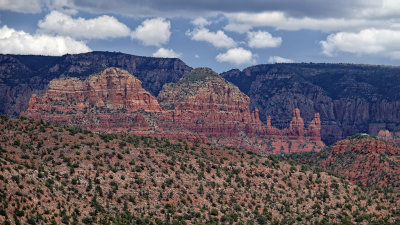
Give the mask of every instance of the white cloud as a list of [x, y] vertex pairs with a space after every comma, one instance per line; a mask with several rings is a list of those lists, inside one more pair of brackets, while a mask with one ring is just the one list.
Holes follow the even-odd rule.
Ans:
[[215, 57], [218, 62], [226, 62], [239, 66], [239, 65], [248, 64], [255, 64], [256, 62], [255, 57], [252, 53], [251, 51], [238, 47], [240, 48], [236, 48], [230, 49], [227, 52], [219, 54]]
[[274, 64], [272, 63], [293, 63], [293, 60], [290, 59], [277, 56], [271, 56], [270, 58], [269, 56], [268, 63]]
[[334, 34], [329, 35], [326, 40], [320, 42], [324, 54], [329, 56], [333, 56], [336, 52], [343, 52], [350, 53], [358, 55], [371, 55], [382, 56], [391, 58], [396, 59], [400, 59], [400, 31], [396, 30], [376, 29], [370, 28], [372, 29], [366, 29], [359, 32], [341, 32]]
[[220, 48], [229, 48], [234, 47], [236, 46], [236, 42], [231, 38], [226, 35], [222, 30], [218, 30], [217, 32], [210, 32], [208, 29], [204, 28], [196, 28], [191, 32], [187, 32], [186, 34], [191, 37], [192, 40], [201, 41], [205, 41], [210, 43], [214, 46]]
[[0, 52], [4, 54], [24, 54], [47, 55], [63, 55], [68, 53], [73, 54], [82, 53], [91, 51], [90, 47], [87, 47], [85, 43], [75, 40], [69, 37], [57, 36], [42, 35], [40, 34], [32, 35], [23, 31], [18, 31], [14, 29], [3, 26], [0, 30]]
[[153, 57], [170, 58], [179, 58], [181, 55], [181, 53], [177, 53], [171, 49], [159, 48], [154, 54], [153, 52]]
[[282, 42], [282, 38], [280, 37], [274, 37], [268, 32], [261, 31], [258, 31], [254, 32], [248, 32], [247, 36], [249, 40], [248, 42], [248, 46], [252, 48], [265, 48], [276, 47], [280, 46]]
[[209, 21], [203, 17], [199, 17], [191, 21], [192, 24], [198, 27], [203, 27], [207, 26], [211, 24], [211, 21]]
[[232, 32], [236, 32], [242, 34], [248, 32], [252, 27], [251, 25], [247, 24], [240, 24], [234, 23], [231, 23], [227, 24], [224, 28], [224, 30]]
[[27, 13], [38, 13], [42, 10], [43, 0], [0, 0], [0, 10], [8, 10], [16, 12]]
[[154, 19], [149, 19], [142, 22], [142, 24], [137, 27], [132, 33], [131, 36], [132, 39], [136, 39], [141, 41], [144, 45], [149, 46], [160, 46], [168, 42], [171, 34], [170, 29], [171, 28], [170, 21], [167, 21], [163, 18], [152, 18]]
[[55, 34], [59, 35], [68, 36], [79, 39], [101, 39], [122, 37], [129, 36], [130, 30], [126, 25], [120, 22], [115, 18], [110, 16], [104, 15], [96, 18], [90, 19], [80, 18], [73, 18], [69, 15], [58, 11], [53, 11], [45, 17], [44, 20], [39, 21], [38, 25], [39, 27], [39, 32], [44, 33]]
[[293, 17], [287, 16], [284, 12], [278, 11], [266, 11], [268, 12], [252, 13], [247, 13], [243, 12], [237, 13], [229, 13], [223, 14], [229, 19], [229, 23], [226, 27], [230, 28], [233, 27], [247, 26], [252, 27], [273, 27], [279, 30], [300, 30], [305, 29], [314, 30], [318, 30], [326, 32], [339, 31], [345, 31], [356, 30], [371, 27], [383, 27], [388, 25], [380, 20], [376, 20], [360, 17], [362, 18], [345, 18], [341, 17], [335, 18], [331, 18]]

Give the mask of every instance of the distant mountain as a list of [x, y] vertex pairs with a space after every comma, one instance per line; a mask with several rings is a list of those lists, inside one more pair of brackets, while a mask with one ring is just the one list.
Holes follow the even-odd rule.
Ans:
[[17, 55], [0, 55], [0, 114], [6, 114], [10, 116], [16, 116], [21, 112], [27, 110], [29, 99], [33, 93], [41, 95], [45, 92], [47, 86], [50, 80], [60, 77], [77, 77], [84, 80], [88, 75], [101, 71], [108, 67], [119, 67], [127, 70], [141, 80], [144, 88], [152, 94], [157, 96], [163, 85], [170, 82], [176, 82], [185, 73], [192, 69], [179, 59], [173, 58], [159, 58], [136, 56], [127, 54], [110, 52], [91, 52], [87, 53], [73, 55], [55, 56]]
[[376, 136], [380, 130], [400, 131], [400, 67], [344, 64], [313, 64], [298, 63], [284, 64], [273, 64], [252, 66], [241, 71], [237, 70], [232, 70], [221, 74], [224, 78], [238, 86], [241, 90], [250, 97], [252, 108], [257, 107], [260, 111], [260, 119], [266, 121], [267, 115], [273, 115], [272, 124], [279, 128], [285, 127], [290, 123], [292, 109], [300, 108], [306, 123], [312, 120], [316, 112], [320, 113], [322, 127], [321, 132], [323, 141], [329, 144], [357, 133], [368, 133]]
[[364, 134], [358, 134], [340, 141], [329, 147], [317, 153], [303, 154], [295, 154], [288, 157], [302, 163], [307, 163], [311, 165], [321, 167], [329, 171], [331, 171], [348, 179], [354, 183], [360, 183], [367, 186], [378, 187], [388, 187], [400, 190], [400, 147], [388, 143], [383, 140]]
[[42, 121], [9, 119], [1, 116], [0, 124], [0, 224], [7, 224], [208, 224], [399, 224], [399, 196], [398, 192], [370, 190], [365, 189], [322, 171], [303, 166], [278, 161], [273, 157], [265, 158], [251, 152], [246, 153], [233, 149], [220, 148], [215, 146], [196, 142], [175, 141], [130, 135], [124, 136], [113, 134], [96, 134], [79, 128], [56, 126]]
[[[291, 64], [279, 64], [259, 65], [247, 68], [242, 71], [233, 70], [220, 74], [226, 79], [239, 87], [242, 92], [250, 97], [250, 110], [259, 109], [261, 122], [267, 123], [267, 116], [271, 116], [271, 125], [281, 129], [288, 127], [291, 120], [293, 110], [299, 108], [304, 119], [304, 124], [308, 125], [314, 118], [314, 113], [320, 113], [322, 140], [328, 144], [360, 132], [375, 135], [381, 130], [388, 130], [395, 133], [400, 131], [400, 76], [400, 67], [342, 64], [316, 64], [295, 63]], [[27, 109], [30, 96], [34, 93], [39, 96], [43, 95], [49, 82], [55, 78], [64, 77], [76, 77], [83, 80], [89, 75], [110, 67], [118, 67], [126, 70], [137, 77], [142, 83], [143, 88], [156, 97], [166, 83], [175, 83], [186, 73], [193, 70], [179, 59], [171, 59], [136, 56], [122, 53], [104, 52], [92, 52], [81, 54], [58, 56], [0, 55], [0, 104], [0, 114], [6, 114], [10, 116], [16, 116]]]
[[47, 91], [43, 96], [32, 95], [28, 108], [22, 115], [37, 119], [86, 128], [96, 132], [104, 132], [127, 133], [139, 135], [149, 135], [154, 137], [203, 141], [257, 152], [261, 154], [275, 154], [310, 151], [319, 151], [324, 145], [320, 136], [320, 123], [318, 113], [308, 126], [305, 125], [298, 109], [294, 110], [292, 120], [288, 128], [280, 130], [268, 124], [261, 123], [258, 110], [250, 111], [250, 99], [234, 85], [209, 68], [197, 68], [185, 74], [177, 82], [164, 85], [157, 98], [141, 87], [142, 82], [127, 71], [122, 69], [113, 67], [91, 75], [84, 80], [76, 78], [58, 78], [50, 81]]

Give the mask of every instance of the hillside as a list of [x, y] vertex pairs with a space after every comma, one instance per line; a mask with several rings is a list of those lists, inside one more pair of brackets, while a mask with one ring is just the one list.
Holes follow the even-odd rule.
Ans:
[[81, 54], [58, 56], [13, 55], [4, 55], [0, 54], [0, 103], [0, 114], [6, 114], [10, 116], [18, 116], [20, 112], [25, 111], [28, 107], [28, 103], [32, 94], [42, 95], [46, 90], [48, 83], [55, 78], [76, 77], [83, 80], [88, 76], [103, 70], [109, 67], [118, 67], [124, 69], [137, 76], [142, 82], [144, 89], [156, 96], [165, 83], [176, 82], [186, 72], [192, 69], [179, 59], [173, 58], [159, 58], [138, 56], [114, 52], [91, 52]]
[[311, 165], [321, 167], [329, 171], [331, 171], [344, 177], [355, 183], [360, 183], [367, 186], [380, 187], [388, 187], [398, 189], [400, 189], [400, 147], [388, 143], [383, 140], [364, 134], [358, 134], [341, 141], [317, 153], [305, 154], [297, 154], [289, 156], [288, 157], [302, 163], [307, 163]]
[[0, 120], [0, 162], [1, 168], [0, 197], [0, 223], [10, 224], [82, 224], [219, 224], [237, 223], [242, 224], [265, 224], [273, 222], [277, 224], [325, 224], [329, 221], [344, 224], [358, 223], [395, 224], [399, 222], [399, 193], [395, 192], [364, 189], [319, 170], [311, 170], [307, 167], [278, 161], [272, 157], [266, 158], [253, 154], [197, 142], [172, 141], [141, 136], [122, 136], [111, 134], [96, 134], [79, 128], [63, 127], [23, 118], [16, 120], [2, 116]]
[[300, 109], [306, 122], [312, 121], [315, 112], [319, 112], [321, 117], [321, 132], [322, 140], [327, 144], [332, 144], [337, 141], [358, 133], [368, 133], [376, 136], [380, 130], [400, 131], [400, 95], [398, 91], [400, 87], [400, 67], [396, 67], [372, 65], [296, 63], [285, 63], [283, 64], [270, 64], [248, 67], [242, 71], [233, 70], [220, 74], [226, 79], [239, 87], [251, 100], [251, 108], [257, 107], [260, 111], [260, 118], [264, 121], [267, 115], [280, 115], [272, 119], [272, 124], [281, 129], [289, 124], [292, 110], [296, 108]]

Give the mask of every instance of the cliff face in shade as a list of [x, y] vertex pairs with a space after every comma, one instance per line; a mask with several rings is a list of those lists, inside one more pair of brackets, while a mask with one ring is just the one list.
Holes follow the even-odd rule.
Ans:
[[[292, 124], [289, 128], [280, 130], [269, 125], [263, 125], [259, 118], [259, 113], [257, 109], [250, 113], [249, 107], [250, 99], [235, 86], [225, 80], [212, 70], [205, 68], [196, 69], [186, 74], [176, 83], [168, 84], [164, 86], [157, 99], [141, 87], [141, 82], [126, 71], [118, 68], [110, 68], [90, 76], [84, 82], [76, 78], [56, 79], [50, 82], [47, 92], [41, 98], [33, 94], [29, 104], [29, 109], [21, 115], [38, 119], [87, 128], [100, 132], [109, 132], [130, 133], [177, 139], [182, 139], [207, 141], [217, 144], [256, 151], [262, 154], [275, 154], [310, 151], [319, 151], [324, 145], [320, 139], [318, 121], [314, 121], [309, 127], [305, 128], [298, 109], [294, 110]], [[314, 117], [319, 118], [317, 113]]]
[[0, 103], [0, 114], [6, 114], [10, 116], [16, 116], [27, 109], [29, 100], [32, 94], [43, 95], [50, 81], [56, 78], [71, 77], [76, 77], [82, 80], [91, 74], [96, 73], [110, 67], [118, 67], [124, 69], [133, 74], [141, 81], [144, 89], [148, 91], [155, 97], [165, 83], [176, 82], [184, 73], [192, 69], [186, 65], [181, 60], [172, 58], [159, 58], [135, 56], [127, 54], [108, 52], [91, 52], [82, 54], [58, 56], [7, 55], [0, 55]]
[[272, 118], [272, 123], [279, 129], [289, 126], [292, 117], [292, 111], [298, 107], [306, 124], [313, 120], [315, 111], [320, 113], [322, 140], [329, 144], [357, 133], [368, 133], [376, 136], [380, 130], [386, 129], [392, 132], [400, 131], [400, 91], [400, 67], [374, 66], [368, 65], [334, 64], [304, 64], [295, 63], [291, 64], [273, 64], [252, 66], [241, 71], [233, 70], [220, 74], [226, 79], [239, 87], [241, 91], [251, 98], [251, 108], [257, 107], [260, 111], [260, 117], [264, 122], [268, 115], [280, 115]]

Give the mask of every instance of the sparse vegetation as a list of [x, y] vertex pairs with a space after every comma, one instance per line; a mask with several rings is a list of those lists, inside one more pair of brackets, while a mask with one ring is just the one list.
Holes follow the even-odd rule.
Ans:
[[174, 141], [149, 137], [106, 134], [94, 134], [78, 128], [61, 127], [39, 121], [23, 119], [17, 120], [0, 116], [0, 223], [5, 224], [351, 224], [355, 223], [368, 224], [398, 224], [400, 220], [399, 207], [399, 192], [392, 189], [369, 189], [352, 184], [342, 178], [328, 174], [322, 170], [291, 162], [278, 161], [275, 156], [263, 157], [251, 152], [246, 153], [232, 148], [222, 148], [198, 142]]

